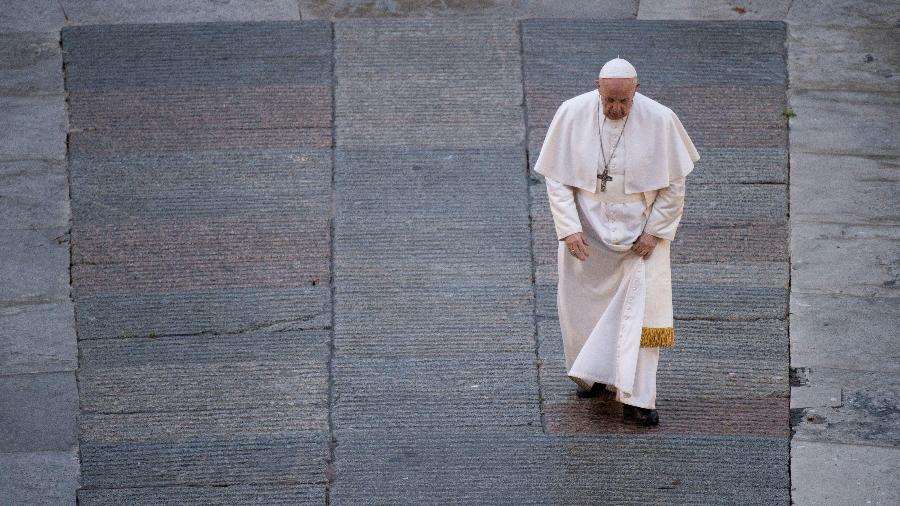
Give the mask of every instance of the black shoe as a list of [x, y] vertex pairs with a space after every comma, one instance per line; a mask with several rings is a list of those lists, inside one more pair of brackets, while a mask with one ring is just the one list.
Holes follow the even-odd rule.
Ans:
[[626, 404], [623, 404], [623, 419], [626, 421], [630, 421], [642, 426], [654, 426], [659, 424], [659, 417], [656, 409], [652, 409], [642, 408]]
[[587, 398], [600, 397], [604, 399], [609, 399], [609, 394], [613, 393], [606, 390], [606, 385], [601, 383], [594, 383], [590, 390], [585, 390], [579, 387], [578, 387], [576, 391], [576, 395], [580, 398]]

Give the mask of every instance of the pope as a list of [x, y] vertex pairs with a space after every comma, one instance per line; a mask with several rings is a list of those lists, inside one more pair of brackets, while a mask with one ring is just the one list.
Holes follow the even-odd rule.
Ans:
[[564, 101], [558, 108], [550, 124], [534, 170], [544, 176], [559, 246], [557, 305], [568, 377], [576, 383], [578, 397], [600, 396], [622, 402], [624, 420], [643, 425], [656, 425], [660, 419], [656, 409], [656, 375], [660, 347], [674, 346], [670, 256], [670, 247], [682, 216], [686, 179], [700, 156], [674, 111], [637, 91], [639, 81], [634, 66], [624, 59], [616, 58], [602, 65], [595, 89]]

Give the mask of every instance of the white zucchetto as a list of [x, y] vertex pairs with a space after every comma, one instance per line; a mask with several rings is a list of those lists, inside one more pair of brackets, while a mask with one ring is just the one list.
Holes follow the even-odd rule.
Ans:
[[636, 77], [636, 70], [633, 65], [626, 60], [618, 57], [605, 63], [601, 69], [599, 74], [599, 78], [631, 78]]

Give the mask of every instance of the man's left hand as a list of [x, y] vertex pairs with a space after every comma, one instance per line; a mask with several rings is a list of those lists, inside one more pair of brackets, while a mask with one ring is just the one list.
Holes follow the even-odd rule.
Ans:
[[631, 250], [637, 254], [645, 258], [649, 257], [659, 240], [660, 239], [647, 233], [642, 233], [635, 243], [632, 245]]

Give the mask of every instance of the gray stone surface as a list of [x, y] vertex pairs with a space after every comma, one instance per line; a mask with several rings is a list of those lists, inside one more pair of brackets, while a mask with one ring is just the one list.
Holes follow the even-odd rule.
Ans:
[[79, 485], [79, 464], [77, 448], [63, 451], [0, 453], [0, 474], [3, 478], [0, 482], [0, 498], [9, 504], [16, 504], [42, 506], [52, 506], [76, 503], [76, 490]]
[[793, 292], [791, 296], [791, 313], [792, 360], [795, 365], [802, 366], [841, 368], [845, 367], [860, 370], [880, 371], [886, 373], [900, 374], [900, 336], [896, 330], [896, 323], [900, 317], [900, 297], [858, 297], [839, 294], [822, 294]]
[[76, 293], [76, 317], [78, 321], [80, 340], [128, 337], [207, 334], [212, 333], [232, 334], [257, 329], [267, 329], [272, 331], [318, 329], [330, 324], [331, 305], [328, 286], [290, 288], [194, 289], [156, 293], [109, 293], [80, 296]]
[[[79, 156], [70, 162], [73, 183], [72, 194], [76, 222], [95, 226], [130, 223], [139, 214], [144, 222], [158, 223], [177, 217], [192, 217], [196, 219], [227, 218], [234, 221], [250, 215], [261, 216], [289, 222], [300, 216], [316, 216], [329, 211], [327, 202], [318, 197], [330, 191], [331, 149], [296, 149], [250, 152], [252, 153], [230, 151], [117, 154], [106, 156]], [[326, 230], [309, 228], [308, 232], [322, 237], [328, 235]]]
[[900, 83], [900, 51], [896, 46], [896, 26], [884, 26], [849, 30], [844, 26], [819, 26], [798, 24], [789, 26], [789, 71], [792, 87], [799, 89], [870, 91], [875, 92], [896, 92]]
[[65, 22], [65, 16], [59, 0], [4, 0], [0, 14], [0, 33], [19, 32], [57, 32]]
[[791, 95], [790, 106], [796, 116], [791, 119], [791, 154], [802, 152], [835, 155], [853, 155], [865, 157], [897, 157], [898, 148], [893, 136], [886, 134], [900, 130], [900, 93], [872, 93], [841, 91], [794, 90]]
[[806, 371], [807, 385], [795, 388], [796, 398], [792, 398], [792, 468], [794, 504], [892, 504], [897, 502], [897, 449], [900, 433], [896, 393], [898, 389], [896, 324], [900, 310], [895, 286], [900, 258], [898, 250], [896, 182], [897, 150], [894, 140], [897, 123], [897, 48], [893, 41], [900, 15], [898, 3], [878, 0], [821, 2], [794, 0], [786, 20], [790, 25], [788, 62], [791, 74], [790, 108], [797, 115], [791, 118], [791, 218], [792, 293], [791, 304], [792, 365]]
[[180, 23], [203, 22], [291, 20], [300, 20], [300, 13], [296, 0], [241, 0], [217, 1], [195, 0], [153, 0], [137, 2], [125, 0], [61, 0], [60, 4], [64, 8], [68, 23], [77, 25], [131, 23]]
[[615, 504], [635, 502], [693, 504], [786, 504], [789, 500], [787, 466], [772, 465], [773, 458], [787, 460], [788, 447], [783, 440], [771, 438], [702, 437], [634, 434], [568, 435], [517, 434], [446, 429], [438, 432], [386, 433], [377, 438], [360, 438], [338, 444], [336, 460], [339, 476], [355, 476], [358, 480], [337, 479], [333, 485], [334, 501], [340, 504], [430, 504], [435, 497], [468, 503], [541, 505], [552, 504], [584, 504], [598, 501]]
[[331, 26], [325, 23], [269, 22], [89, 26], [64, 29], [63, 40], [72, 129], [69, 149], [73, 219], [72, 277], [80, 342], [78, 372], [81, 416], [82, 504], [179, 502], [198, 504], [244, 502], [256, 492], [275, 503], [321, 502], [330, 453], [329, 364], [331, 332], [330, 243], [331, 175]]
[[900, 240], [896, 227], [881, 227], [833, 223], [809, 223], [799, 222], [793, 224], [791, 241], [792, 249], [792, 288], [794, 292], [896, 297], [900, 294]]
[[17, 95], [41, 93], [59, 93], [63, 92], [62, 60], [58, 32], [46, 33], [4, 33], [0, 30], [0, 94], [9, 95]]
[[[71, 92], [85, 92], [84, 98], [72, 100], [75, 112], [91, 105], [90, 99], [98, 100], [91, 92], [110, 92], [113, 99], [135, 88], [151, 93], [146, 100], [154, 100], [154, 89], [161, 88], [173, 93], [165, 103], [157, 99], [156, 107], [173, 107], [185, 99], [200, 98], [236, 88], [247, 94], [262, 86], [329, 86], [331, 61], [331, 25], [320, 20], [300, 23], [275, 21], [266, 23], [237, 22], [122, 25], [99, 25], [67, 27], [62, 31], [66, 69], [66, 89]], [[263, 106], [265, 97], [257, 93], [248, 97], [236, 93], [233, 99], [240, 105], [250, 98]], [[217, 119], [227, 118], [229, 108], [234, 107], [229, 104], [217, 111]], [[316, 115], [301, 115], [300, 121], [320, 117]], [[119, 122], [128, 121], [119, 114], [112, 117]], [[290, 97], [296, 104], [301, 95]], [[73, 103], [85, 99], [83, 104]]]
[[[900, 156], [855, 156], [796, 152], [791, 155], [792, 182], [791, 187], [792, 219], [796, 222], [811, 223], [832, 223], [895, 226], [900, 223], [900, 211], [898, 207], [900, 190]], [[897, 238], [900, 234], [887, 232]]]
[[64, 160], [66, 155], [66, 128], [65, 101], [62, 94], [13, 96], [0, 95], [0, 129], [4, 134], [0, 139], [0, 161], [9, 160], [34, 159]]
[[[853, 30], [860, 28], [881, 27], [888, 27], [895, 28], [900, 15], [900, 7], [894, 0], [831, 0], [825, 5], [819, 0], [793, 0], [785, 20], [791, 24], [816, 25], [842, 27]], [[823, 63], [823, 67], [828, 67], [828, 63]]]
[[787, 14], [792, 1], [788, 0], [756, 0], [752, 1], [740, 0], [641, 0], [636, 18], [644, 20], [782, 20]]
[[81, 440], [81, 478], [83, 489], [120, 488], [122, 484], [129, 484], [126, 488], [170, 486], [224, 486], [281, 482], [312, 485], [320, 482], [325, 466], [327, 431], [316, 432], [261, 434], [257, 432], [241, 434], [239, 438], [204, 436], [189, 441], [137, 443], [119, 442], [112, 444], [100, 444]]
[[0, 376], [0, 405], [5, 406], [0, 412], [0, 453], [15, 452], [58, 451], [68, 450], [76, 445], [76, 418], [78, 407], [78, 395], [74, 372], [59, 372]]
[[791, 388], [790, 409], [817, 408], [824, 407], [839, 408], [842, 404], [842, 389], [837, 386], [800, 386]]
[[69, 248], [68, 239], [63, 230], [44, 229], [38, 230], [0, 230], [0, 256], [5, 260], [0, 266], [0, 299], [4, 306], [11, 305], [39, 304], [69, 299], [69, 277], [67, 272], [69, 264]]
[[[411, 149], [432, 148], [492, 148], [516, 145], [524, 139], [524, 125], [522, 119], [521, 68], [518, 37], [511, 22], [496, 22], [480, 19], [464, 23], [445, 20], [424, 20], [413, 22], [386, 20], [353, 20], [335, 24], [337, 58], [335, 100], [336, 142], [343, 150], [379, 146]], [[434, 51], [441, 44], [446, 55], [437, 61]], [[373, 79], [373, 71], [366, 68], [378, 69], [378, 79]], [[448, 78], [447, 71], [452, 68], [452, 82]]]
[[883, 506], [896, 505], [900, 500], [900, 481], [896, 472], [900, 464], [900, 449], [866, 446], [831, 444], [795, 440], [791, 444], [792, 463], [791, 468], [792, 481], [796, 484], [792, 496], [793, 504], [801, 506], [869, 504]]
[[73, 371], [77, 368], [77, 350], [73, 303], [67, 298], [56, 301], [48, 302], [26, 301], [18, 303], [0, 300], [0, 369], [6, 374], [36, 373], [40, 372]]
[[581, 17], [619, 19], [635, 18], [638, 8], [639, 0], [616, 1], [612, 0], [459, 0], [448, 2], [436, 2], [413, 0], [387, 1], [378, 0], [299, 0], [302, 19], [330, 19], [383, 17], [387, 18], [454, 17], [495, 17], [505, 19], [516, 19], [534, 17]]
[[166, 503], [184, 505], [221, 506], [239, 504], [292, 505], [304, 504], [315, 505], [322, 505], [322, 484], [254, 484], [252, 485], [238, 485], [201, 487], [195, 486], [148, 487], [107, 489], [83, 489], [78, 492], [78, 505], [97, 505], [120, 504], [153, 506]]
[[876, 371], [814, 367], [809, 368], [809, 388], [840, 389], [841, 393], [840, 403], [836, 406], [831, 403], [792, 410], [794, 440], [800, 440], [849, 444], [872, 445], [900, 448], [900, 375]]
[[327, 378], [325, 363], [329, 333], [322, 331], [256, 331], [237, 334], [210, 336], [182, 336], [82, 341], [80, 345], [79, 391], [82, 396], [81, 410], [94, 413], [133, 413], [167, 411], [183, 412], [197, 410], [240, 411], [262, 406], [305, 406], [311, 410], [322, 409]]
[[0, 230], [19, 229], [53, 228], [59, 230], [68, 230], [71, 208], [68, 201], [68, 182], [65, 163], [60, 161], [34, 160], [19, 160], [15, 161], [0, 162]]

